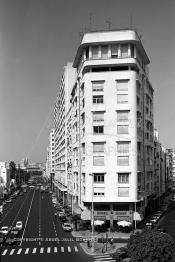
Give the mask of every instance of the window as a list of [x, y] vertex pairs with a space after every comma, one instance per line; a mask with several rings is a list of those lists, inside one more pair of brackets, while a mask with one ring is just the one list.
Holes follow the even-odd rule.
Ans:
[[118, 183], [122, 183], [127, 184], [129, 183], [129, 173], [118, 173]]
[[98, 59], [99, 46], [92, 46], [92, 59]]
[[104, 143], [102, 142], [97, 142], [93, 143], [93, 152], [95, 153], [100, 152], [104, 152]]
[[129, 197], [129, 188], [127, 187], [119, 187], [118, 190], [118, 196], [121, 197]]
[[129, 156], [118, 156], [117, 159], [117, 164], [120, 166], [128, 166], [129, 164]]
[[94, 174], [94, 183], [104, 183], [104, 174]]
[[85, 183], [85, 173], [82, 173], [82, 182]]
[[104, 166], [104, 156], [93, 156], [93, 166]]
[[93, 133], [96, 134], [103, 134], [104, 132], [104, 126], [94, 126], [93, 129]]
[[113, 58], [117, 58], [118, 56], [118, 45], [112, 45], [111, 48], [111, 57]]
[[129, 116], [129, 111], [124, 110], [122, 111], [118, 111], [117, 114], [117, 121], [121, 122], [125, 122], [129, 120], [128, 118]]
[[103, 122], [104, 120], [104, 113], [102, 112], [94, 112], [93, 115], [93, 122]]
[[128, 130], [128, 125], [118, 125], [117, 128], [117, 134], [128, 134], [129, 133]]
[[130, 142], [118, 142], [117, 145], [117, 152], [120, 153], [129, 153], [129, 146]]
[[117, 85], [117, 91], [128, 91], [128, 85], [129, 79], [120, 79], [122, 80], [118, 80], [116, 81]]
[[96, 95], [98, 96], [93, 96], [93, 104], [98, 104], [103, 103], [103, 95]]
[[92, 195], [97, 196], [104, 196], [105, 195], [104, 191], [105, 189], [106, 188], [102, 187], [97, 188], [99, 187], [95, 187], [93, 188], [94, 194]]
[[85, 52], [86, 56], [87, 61], [89, 58], [89, 47], [87, 47]]
[[103, 45], [102, 47], [101, 45], [101, 58], [106, 59], [108, 58], [108, 46], [107, 45]]
[[95, 92], [103, 92], [104, 90], [104, 81], [93, 81], [92, 84], [92, 91]]
[[127, 103], [128, 101], [128, 94], [117, 94], [117, 103]]
[[121, 44], [121, 55], [123, 58], [128, 57], [128, 45], [127, 44], [123, 44], [122, 46]]

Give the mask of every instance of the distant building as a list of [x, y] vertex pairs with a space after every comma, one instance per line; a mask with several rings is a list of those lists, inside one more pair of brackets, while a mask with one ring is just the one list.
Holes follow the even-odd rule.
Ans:
[[28, 162], [28, 158], [22, 158], [21, 162], [20, 163], [20, 168], [22, 169], [26, 169], [27, 168], [29, 163]]

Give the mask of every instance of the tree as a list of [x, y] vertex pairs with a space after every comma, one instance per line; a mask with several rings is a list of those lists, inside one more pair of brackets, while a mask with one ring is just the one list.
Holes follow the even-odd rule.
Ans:
[[172, 256], [173, 251], [175, 244], [173, 240], [170, 235], [160, 232], [156, 230], [146, 230], [141, 233], [138, 233], [130, 237], [127, 247], [128, 249], [128, 254], [130, 258], [131, 256], [131, 262], [165, 262], [169, 261]]
[[16, 165], [14, 161], [11, 161], [9, 164], [10, 178], [11, 179], [15, 179], [16, 173]]

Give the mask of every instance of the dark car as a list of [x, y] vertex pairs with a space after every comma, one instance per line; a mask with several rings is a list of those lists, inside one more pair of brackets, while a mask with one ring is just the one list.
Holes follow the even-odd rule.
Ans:
[[114, 258], [116, 262], [122, 261], [124, 259], [128, 257], [127, 250], [126, 248], [122, 248], [118, 249], [113, 255], [112, 253], [113, 260]]
[[67, 220], [68, 219], [64, 216], [63, 216], [59, 218], [61, 222], [66, 222]]

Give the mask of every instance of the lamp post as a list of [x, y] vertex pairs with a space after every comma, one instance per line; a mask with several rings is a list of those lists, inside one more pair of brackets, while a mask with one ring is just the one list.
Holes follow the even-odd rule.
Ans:
[[91, 221], [92, 225], [92, 237], [91, 240], [92, 238], [92, 243], [91, 252], [93, 253], [95, 249], [94, 246], [94, 207], [93, 196], [94, 192], [93, 187], [93, 174], [91, 173], [88, 175], [92, 176], [92, 204], [91, 215], [91, 219], [92, 223]]

